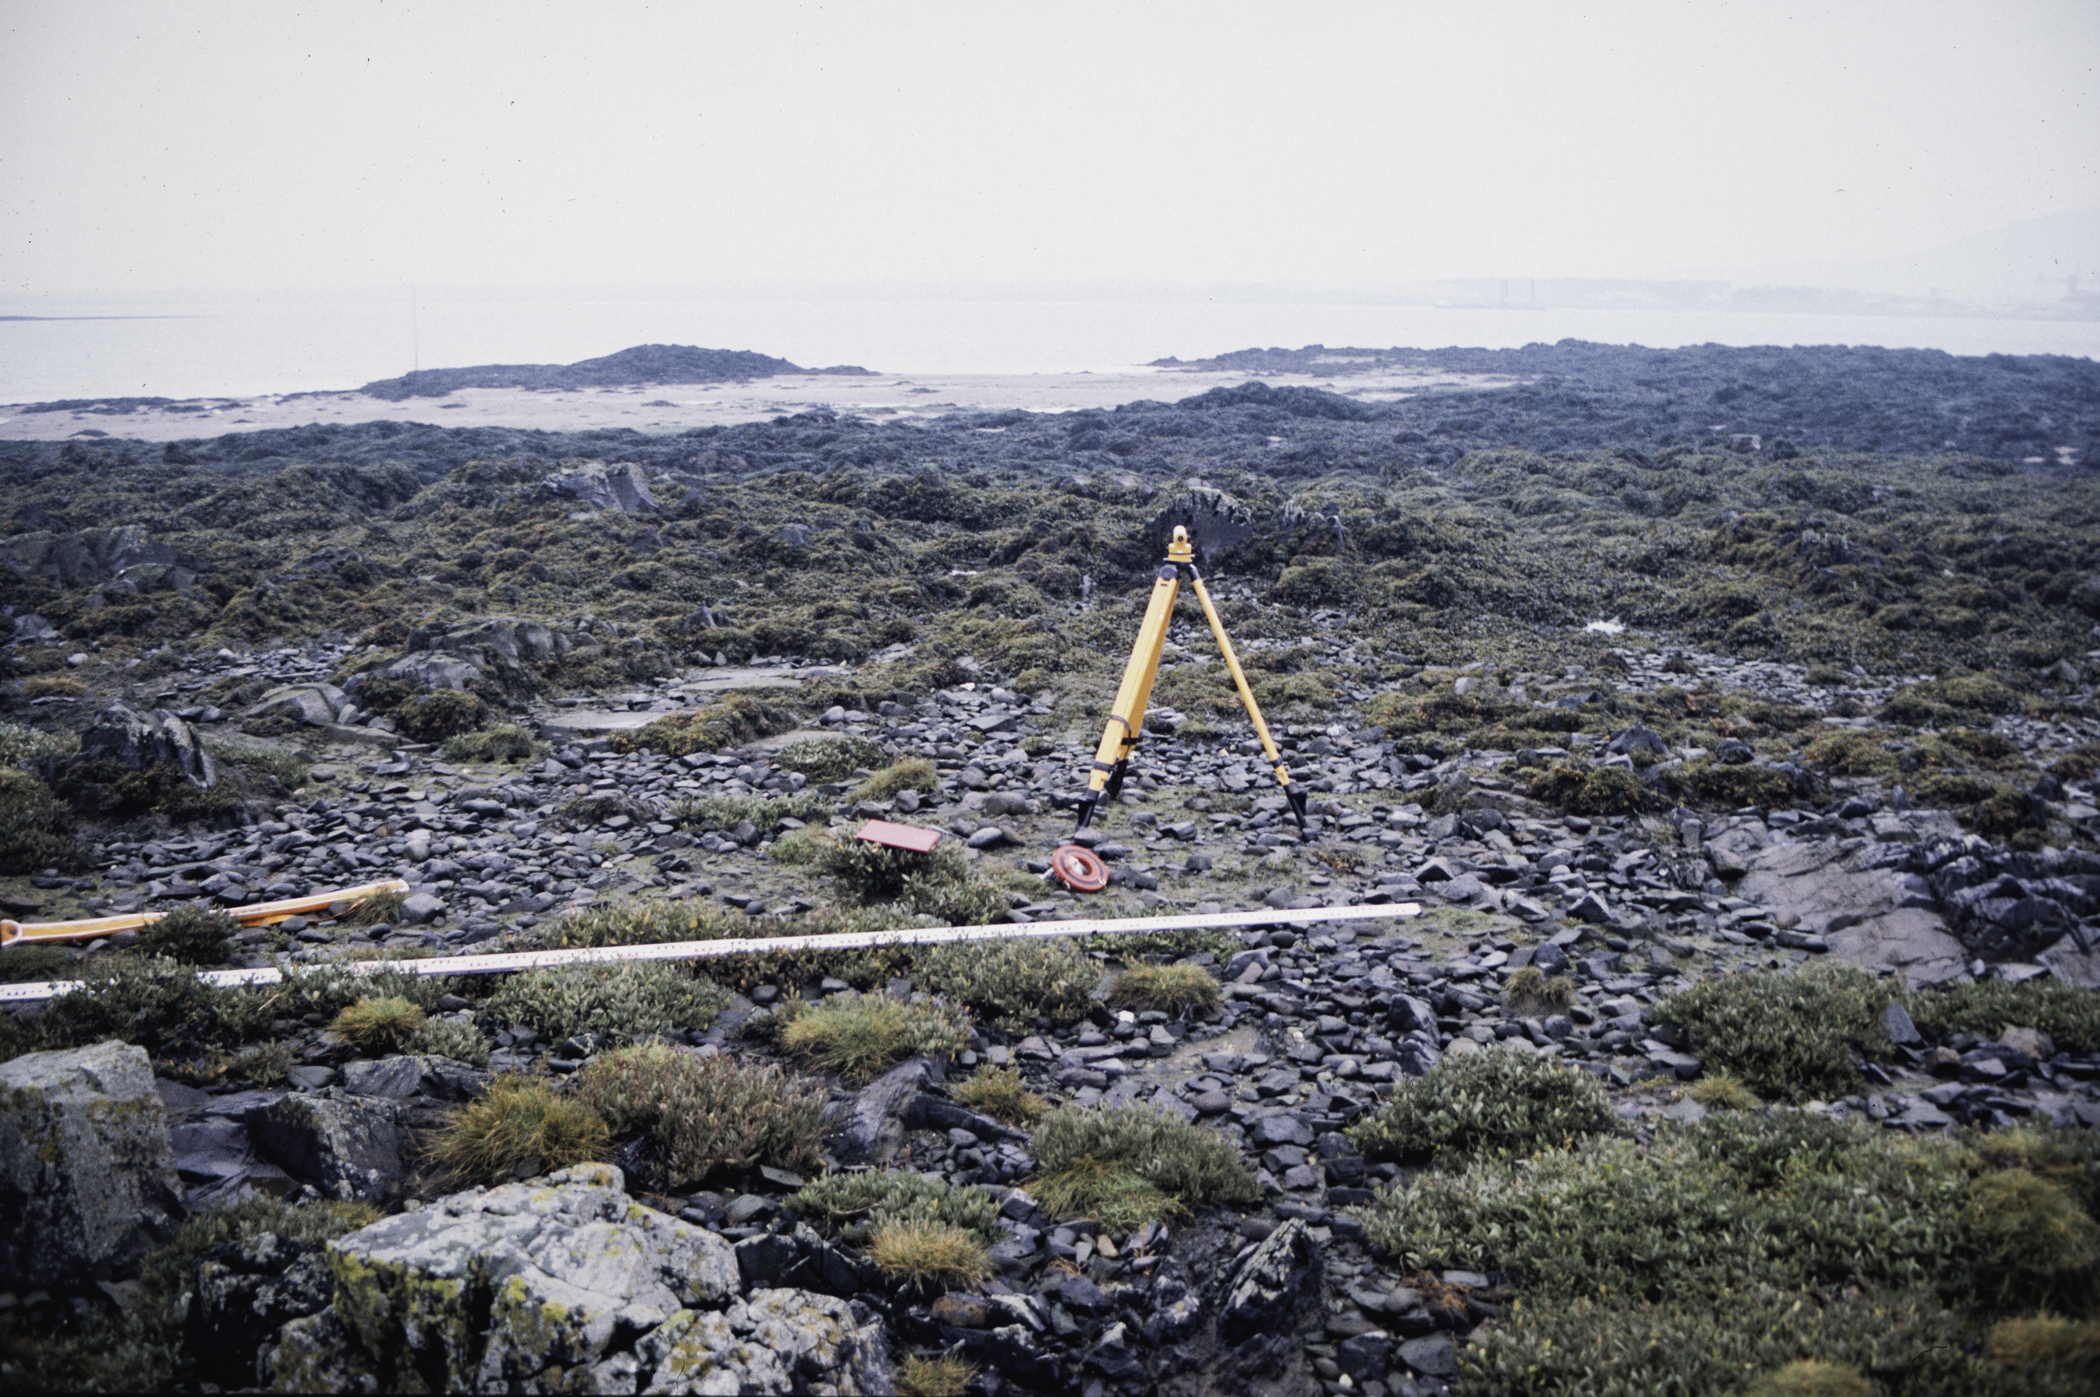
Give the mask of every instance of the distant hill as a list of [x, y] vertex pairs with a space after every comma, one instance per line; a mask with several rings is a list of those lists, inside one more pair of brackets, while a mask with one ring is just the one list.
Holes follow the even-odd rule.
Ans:
[[785, 374], [814, 373], [856, 375], [871, 373], [856, 365], [807, 370], [786, 360], [756, 352], [708, 349], [693, 346], [652, 344], [632, 347], [609, 355], [565, 365], [539, 364], [491, 365], [425, 370], [364, 384], [361, 393], [386, 400], [401, 401], [413, 397], [439, 397], [461, 388], [572, 389], [650, 384], [688, 384], [746, 380]]

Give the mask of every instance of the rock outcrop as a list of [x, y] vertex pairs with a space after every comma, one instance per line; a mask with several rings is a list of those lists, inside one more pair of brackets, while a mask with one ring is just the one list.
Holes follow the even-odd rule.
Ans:
[[36, 532], [14, 535], [0, 545], [0, 560], [20, 575], [38, 578], [60, 588], [124, 580], [140, 591], [182, 587], [195, 578], [192, 569], [183, 566], [174, 547], [152, 539], [139, 525], [121, 525], [68, 533]]
[[258, 1357], [259, 1377], [272, 1390], [617, 1391], [663, 1393], [879, 1393], [895, 1390], [880, 1320], [860, 1317], [844, 1300], [793, 1289], [757, 1289], [743, 1295], [737, 1256], [725, 1238], [633, 1202], [618, 1168], [584, 1164], [537, 1181], [463, 1193], [382, 1221], [330, 1244], [327, 1254], [336, 1289], [330, 1307], [285, 1325]]
[[188, 722], [163, 708], [144, 714], [119, 701], [98, 712], [92, 725], [81, 735], [79, 756], [45, 760], [55, 770], [86, 763], [107, 762], [134, 772], [157, 766], [171, 767], [199, 789], [212, 787], [219, 777], [213, 760]]
[[19, 1290], [78, 1286], [132, 1275], [145, 1255], [174, 1236], [183, 1212], [163, 1108], [146, 1051], [136, 1046], [109, 1041], [82, 1049], [27, 1054], [0, 1065], [0, 1288]]
[[557, 495], [589, 507], [615, 512], [634, 514], [655, 512], [659, 506], [648, 488], [646, 475], [638, 464], [591, 462], [581, 467], [558, 475], [546, 487]]

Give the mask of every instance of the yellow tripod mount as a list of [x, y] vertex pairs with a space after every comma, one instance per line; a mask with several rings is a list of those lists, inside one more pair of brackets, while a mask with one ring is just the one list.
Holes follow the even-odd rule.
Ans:
[[1213, 602], [1194, 563], [1194, 553], [1185, 527], [1175, 526], [1164, 565], [1160, 567], [1136, 641], [1089, 772], [1088, 789], [1078, 802], [1077, 829], [1086, 829], [1099, 807], [1120, 795], [1132, 752], [1140, 740], [1145, 716], [1181, 583], [1187, 580], [1199, 602], [1241, 699], [1301, 832], [1305, 827], [1307, 802], [1303, 788], [1294, 787]]

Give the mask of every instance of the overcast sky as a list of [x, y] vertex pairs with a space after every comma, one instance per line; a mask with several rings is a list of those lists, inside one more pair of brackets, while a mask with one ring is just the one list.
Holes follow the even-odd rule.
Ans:
[[1666, 276], [1783, 262], [1849, 260], [1903, 253], [2039, 215], [2100, 205], [2100, 4], [1452, 4], [615, 4], [107, 4], [3, 0], [6, 81], [0, 85], [0, 291], [826, 280], [1358, 283], [1458, 275]]

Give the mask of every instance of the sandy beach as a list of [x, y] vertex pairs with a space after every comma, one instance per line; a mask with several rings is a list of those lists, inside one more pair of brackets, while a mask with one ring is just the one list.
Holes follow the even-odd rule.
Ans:
[[1102, 373], [997, 375], [789, 375], [751, 381], [566, 390], [460, 389], [441, 397], [391, 401], [353, 391], [244, 398], [201, 398], [127, 411], [105, 406], [30, 412], [27, 404], [0, 405], [0, 439], [55, 440], [101, 435], [156, 441], [179, 440], [316, 423], [353, 424], [381, 420], [414, 421], [449, 427], [500, 426], [558, 431], [624, 427], [655, 434], [762, 420], [822, 408], [876, 420], [927, 418], [953, 413], [1011, 410], [1055, 412], [1108, 407], [1145, 398], [1172, 401], [1257, 378], [1277, 387], [1298, 383], [1371, 402], [1389, 402], [1428, 392], [1505, 386], [1508, 378], [1450, 373], [1384, 373], [1327, 377], [1299, 374], [1248, 374], [1134, 368]]

